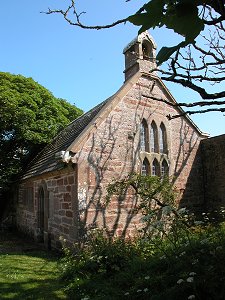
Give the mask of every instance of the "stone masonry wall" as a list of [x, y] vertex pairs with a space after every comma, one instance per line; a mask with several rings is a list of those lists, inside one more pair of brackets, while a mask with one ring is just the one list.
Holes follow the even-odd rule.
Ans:
[[[175, 108], [164, 103], [149, 99], [149, 91], [154, 83], [154, 87], [151, 93], [160, 97], [169, 98], [160, 85], [154, 82], [147, 77], [141, 77], [139, 81], [133, 87], [111, 110], [106, 119], [99, 123], [96, 123], [96, 130], [90, 134], [88, 141], [85, 143], [78, 154], [78, 197], [80, 209], [80, 218], [84, 227], [95, 226], [101, 226], [107, 228], [109, 234], [113, 235], [118, 234], [133, 235], [138, 227], [140, 227], [140, 215], [136, 215], [135, 210], [137, 200], [131, 192], [124, 198], [113, 197], [107, 207], [105, 205], [106, 187], [112, 182], [114, 178], [118, 180], [125, 177], [132, 172], [140, 172], [142, 160], [146, 156], [151, 164], [155, 156], [161, 164], [164, 155], [155, 153], [140, 153], [139, 147], [140, 131], [140, 124], [143, 118], [147, 121], [148, 125], [154, 120], [159, 130], [162, 121], [167, 129], [168, 152], [167, 157], [169, 163], [170, 175], [173, 179], [178, 195], [178, 199], [182, 206], [191, 205], [195, 202], [202, 203], [203, 199], [203, 194], [201, 162], [198, 154], [199, 142], [203, 138], [192, 124], [183, 118], [177, 118], [168, 122], [167, 114], [174, 115], [180, 113]], [[194, 178], [194, 180], [189, 180], [189, 177]]]
[[[110, 203], [106, 203], [107, 186], [115, 179], [119, 180], [134, 172], [140, 173], [144, 158], [148, 159], [150, 166], [156, 158], [161, 168], [163, 160], [166, 160], [169, 166], [169, 173], [176, 189], [180, 206], [199, 206], [203, 203], [204, 197], [202, 179], [201, 157], [199, 153], [199, 142], [205, 138], [187, 118], [181, 117], [169, 121], [167, 115], [176, 115], [180, 113], [178, 109], [162, 102], [153, 100], [151, 96], [162, 98], [172, 101], [164, 87], [158, 81], [144, 75], [128, 89], [122, 89], [110, 105], [94, 122], [87, 136], [78, 144], [80, 148], [75, 143], [70, 150], [76, 154], [76, 164], [72, 168], [68, 166], [62, 171], [55, 174], [43, 174], [41, 178], [37, 178], [32, 181], [27, 181], [21, 184], [17, 215], [17, 222], [21, 228], [37, 236], [40, 225], [39, 208], [40, 188], [43, 188], [45, 203], [43, 228], [52, 246], [58, 248], [60, 236], [71, 244], [90, 227], [104, 227], [110, 236], [117, 235], [134, 235], [141, 226], [141, 216], [136, 210], [138, 200], [130, 188], [125, 195], [111, 197]], [[153, 120], [159, 130], [162, 121], [165, 126], [167, 135], [168, 152], [166, 153], [140, 151], [140, 125], [144, 117], [149, 128]]]
[[202, 141], [201, 145], [201, 149], [203, 160], [204, 182], [205, 198], [206, 208], [210, 209], [211, 208], [218, 208], [225, 207], [225, 154], [224, 156], [225, 150], [225, 135], [215, 137]]
[[[43, 217], [46, 219], [47, 224], [45, 229], [43, 230], [47, 232], [52, 247], [60, 247], [59, 239], [61, 237], [65, 239], [70, 243], [76, 240], [77, 230], [77, 215], [78, 211], [77, 206], [77, 195], [76, 176], [76, 172], [72, 172], [67, 174], [62, 173], [55, 176], [46, 176], [45, 178], [32, 181], [28, 181], [21, 184], [19, 195], [19, 202], [17, 208], [17, 223], [20, 229], [28, 233], [33, 236], [37, 236], [40, 225], [39, 222], [39, 191], [40, 187], [45, 186], [46, 190], [45, 201], [47, 201], [47, 209], [45, 208]], [[27, 203], [26, 196], [25, 196], [27, 188], [32, 188], [32, 194], [28, 200], [31, 203]]]

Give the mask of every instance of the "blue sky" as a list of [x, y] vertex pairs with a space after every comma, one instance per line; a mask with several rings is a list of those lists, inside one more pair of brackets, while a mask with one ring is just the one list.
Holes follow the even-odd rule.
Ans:
[[[137, 34], [138, 28], [129, 24], [119, 26], [111, 29], [95, 31], [91, 30], [84, 30], [68, 25], [60, 15], [47, 15], [39, 12], [47, 11], [48, 7], [55, 8], [62, 8], [68, 1], [56, 0], [12, 0], [10, 1], [1, 1], [0, 10], [0, 35], [1, 39], [0, 56], [0, 71], [31, 77], [48, 89], [57, 97], [63, 98], [76, 105], [86, 111], [110, 96], [118, 90], [124, 81], [124, 58], [122, 53], [123, 49]], [[86, 14], [82, 16], [82, 20], [90, 25], [109, 23], [119, 18], [123, 18], [129, 14], [134, 13], [144, 1], [106, 0], [77, 0], [80, 12], [86, 10]], [[220, 113], [211, 113], [192, 117], [197, 126], [204, 132], [208, 132], [212, 136], [225, 133], [225, 117]], [[177, 37], [164, 30], [155, 30], [152, 34], [159, 49], [164, 45], [176, 45]], [[199, 100], [194, 94], [183, 88], [166, 83], [176, 100], [181, 102]]]

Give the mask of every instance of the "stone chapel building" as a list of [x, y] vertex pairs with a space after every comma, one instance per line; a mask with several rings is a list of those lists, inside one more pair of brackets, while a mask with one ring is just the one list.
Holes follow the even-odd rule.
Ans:
[[174, 98], [157, 74], [149, 71], [156, 67], [155, 60], [156, 45], [150, 35], [146, 31], [132, 41], [124, 50], [125, 60], [125, 81], [119, 91], [71, 123], [55, 137], [31, 163], [21, 179], [16, 212], [16, 223], [19, 228], [40, 240], [53, 247], [58, 247], [60, 235], [71, 243], [78, 239], [81, 229], [96, 226], [106, 228], [111, 235], [133, 235], [140, 223], [140, 217], [133, 212], [137, 200], [129, 193], [124, 200], [113, 198], [107, 207], [103, 206], [107, 185], [112, 182], [113, 178], [121, 179], [132, 172], [162, 176], [166, 174], [174, 176], [176, 188], [179, 193], [180, 204], [195, 207], [201, 206], [204, 202], [204, 176], [200, 142], [208, 138], [207, 134], [202, 133], [188, 116], [168, 120], [167, 115], [176, 115], [183, 112], [181, 108], [151, 99], [156, 97], [165, 99], [169, 102], [176, 103]]

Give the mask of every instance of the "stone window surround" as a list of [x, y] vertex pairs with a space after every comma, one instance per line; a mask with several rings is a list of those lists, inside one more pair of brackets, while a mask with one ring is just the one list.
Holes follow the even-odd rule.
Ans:
[[[158, 166], [157, 170], [155, 175], [163, 176], [162, 173], [163, 168], [165, 168], [165, 163], [167, 166], [167, 172], [166, 172], [169, 176], [170, 165], [168, 155], [169, 152], [168, 147], [168, 137], [166, 128], [165, 124], [161, 121], [159, 127], [157, 125], [155, 121], [151, 119], [150, 128], [148, 127], [149, 122], [147, 122], [145, 118], [143, 118], [140, 125], [142, 127], [144, 123], [145, 131], [147, 125], [148, 136], [145, 141], [149, 144], [145, 146], [145, 150], [141, 149], [140, 150], [141, 170], [140, 170], [142, 174], [142, 169], [143, 163], [146, 159], [148, 161], [149, 167], [149, 174], [152, 174], [153, 170], [153, 161], [156, 160], [159, 165]], [[156, 141], [157, 145], [154, 147], [157, 152], [152, 152], [151, 150], [152, 146], [150, 144], [151, 140], [150, 131], [152, 127], [152, 124], [155, 128], [155, 129], [154, 144]], [[160, 139], [159, 134], [163, 136], [163, 146], [164, 150], [160, 153], [159, 137]]]

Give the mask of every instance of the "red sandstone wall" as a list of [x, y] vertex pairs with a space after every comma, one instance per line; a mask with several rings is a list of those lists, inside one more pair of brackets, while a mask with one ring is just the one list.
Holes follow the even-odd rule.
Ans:
[[215, 209], [215, 208], [224, 210], [225, 204], [225, 154], [224, 156], [225, 150], [225, 135], [215, 137], [202, 141], [201, 145], [201, 149], [203, 160], [204, 175], [205, 197], [205, 202], [207, 206], [206, 209]]
[[[17, 224], [19, 225], [20, 229], [34, 236], [38, 236], [38, 228], [40, 227], [38, 223], [38, 193], [40, 186], [46, 186], [46, 199], [48, 208], [45, 211], [45, 216], [47, 224], [46, 232], [48, 232], [52, 247], [60, 247], [59, 238], [63, 236], [67, 241], [72, 243], [77, 237], [77, 219], [78, 215], [77, 198], [76, 171], [67, 174], [58, 174], [55, 176], [47, 176], [43, 179], [38, 179], [25, 182], [20, 185], [19, 200], [17, 207]], [[28, 187], [32, 187], [33, 189], [32, 209], [29, 209], [28, 205], [24, 201], [24, 195], [23, 191]]]
[[[79, 150], [73, 149], [77, 157], [77, 164], [75, 170], [65, 169], [63, 173], [44, 175], [40, 178], [25, 182], [21, 186], [17, 214], [17, 222], [21, 228], [35, 235], [39, 226], [38, 221], [38, 189], [44, 184], [46, 191], [48, 204], [45, 215], [46, 221], [46, 230], [51, 241], [52, 246], [56, 248], [60, 235], [70, 243], [76, 240], [77, 236], [88, 227], [99, 226], [106, 228], [111, 235], [133, 235], [140, 226], [140, 220], [141, 216], [136, 214], [137, 199], [129, 190], [125, 198], [113, 197], [107, 207], [105, 202], [106, 188], [113, 179], [120, 179], [132, 172], [140, 172], [141, 163], [145, 156], [151, 161], [156, 157], [160, 163], [166, 154], [139, 152], [140, 124], [144, 117], [150, 126], [153, 119], [159, 129], [161, 121], [167, 128], [168, 153], [167, 158], [169, 163], [170, 175], [172, 177], [178, 193], [178, 198], [182, 206], [200, 205], [203, 200], [201, 159], [198, 153], [199, 143], [202, 138], [194, 126], [184, 118], [177, 118], [168, 122], [166, 115], [173, 115], [179, 113], [176, 109], [164, 103], [149, 99], [149, 96], [153, 95], [162, 98], [170, 99], [161, 85], [143, 76], [127, 93], [119, 94], [120, 100], [110, 108], [110, 114], [106, 113], [96, 120], [95, 127], [89, 132], [89, 136], [81, 145]], [[23, 189], [33, 187], [33, 206], [25, 200]]]
[[[88, 141], [84, 145], [78, 154], [78, 200], [80, 204], [81, 219], [84, 227], [94, 225], [107, 227], [110, 234], [133, 234], [137, 227], [140, 227], [140, 215], [135, 217], [135, 212], [136, 198], [130, 195], [124, 200], [118, 200], [115, 196], [106, 210], [104, 204], [107, 185], [112, 182], [113, 178], [119, 179], [124, 177], [131, 172], [140, 172], [141, 160], [145, 155], [151, 162], [151, 158], [157, 157], [159, 161], [163, 158], [161, 154], [151, 154], [145, 153], [140, 155], [138, 144], [139, 140], [139, 130], [141, 121], [144, 117], [150, 126], [153, 119], [159, 128], [161, 121], [165, 124], [167, 129], [168, 149], [169, 147], [168, 155], [170, 174], [173, 178], [174, 184], [178, 193], [178, 198], [182, 206], [191, 206], [200, 205], [203, 200], [201, 160], [199, 155], [196, 155], [199, 147], [199, 143], [202, 138], [194, 126], [184, 118], [179, 118], [169, 121], [165, 115], [175, 115], [179, 113], [176, 109], [164, 103], [151, 100], [143, 95], [151, 95], [149, 91], [153, 82], [146, 78], [142, 77], [111, 111], [106, 120], [96, 123], [96, 130], [90, 134]], [[153, 90], [154, 95], [160, 98], [168, 98], [162, 87], [155, 82]]]

